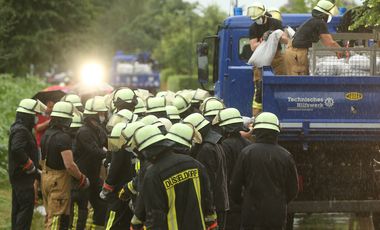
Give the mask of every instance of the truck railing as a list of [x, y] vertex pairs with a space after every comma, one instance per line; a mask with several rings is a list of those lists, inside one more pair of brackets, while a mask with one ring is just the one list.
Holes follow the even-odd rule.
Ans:
[[[368, 47], [355, 47], [339, 48], [323, 47], [318, 44], [313, 44], [313, 47], [309, 50], [310, 68], [310, 73], [314, 76], [318, 75], [329, 76], [380, 76], [380, 48], [375, 45]], [[343, 56], [338, 59], [336, 55], [339, 51]]]

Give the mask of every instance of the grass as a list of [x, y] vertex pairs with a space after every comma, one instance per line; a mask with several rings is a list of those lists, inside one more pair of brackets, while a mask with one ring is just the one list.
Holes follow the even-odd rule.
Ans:
[[[4, 180], [1, 184], [0, 195], [0, 230], [6, 230], [11, 229], [11, 207], [12, 209], [11, 200], [11, 188], [8, 182], [6, 184]], [[45, 217], [36, 212], [35, 212], [33, 216], [33, 220], [31, 230], [40, 230], [44, 228], [44, 219]]]

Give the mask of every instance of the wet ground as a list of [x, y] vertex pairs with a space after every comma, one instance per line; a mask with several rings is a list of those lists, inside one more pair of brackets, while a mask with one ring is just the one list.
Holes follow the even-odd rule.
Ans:
[[[344, 213], [328, 213], [326, 214], [296, 214], [294, 222], [294, 230], [363, 230], [371, 229], [367, 227], [359, 227], [359, 217], [354, 214]], [[369, 223], [365, 220], [364, 222]]]

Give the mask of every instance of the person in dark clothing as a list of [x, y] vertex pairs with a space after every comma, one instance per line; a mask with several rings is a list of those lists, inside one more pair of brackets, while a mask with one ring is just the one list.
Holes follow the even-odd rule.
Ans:
[[[257, 2], [247, 9], [247, 13], [251, 18], [254, 22], [249, 29], [249, 35], [251, 48], [252, 52], [255, 52], [256, 48], [264, 41], [267, 39], [271, 32], [279, 29], [282, 30], [283, 28], [281, 21], [271, 17], [266, 8], [262, 3]], [[253, 107], [252, 113], [255, 117], [262, 109], [262, 67], [254, 67], [254, 77], [253, 75], [255, 89], [252, 108]], [[275, 71], [276, 75], [281, 75], [285, 74], [283, 56], [281, 52], [281, 45], [279, 42], [278, 46], [277, 51], [271, 65]], [[288, 43], [288, 38], [284, 32], [280, 40], [281, 43], [286, 44]]]
[[278, 136], [280, 131], [278, 117], [272, 113], [263, 112], [256, 117], [253, 129], [253, 133], [256, 138], [256, 143], [250, 145], [243, 149], [237, 160], [230, 185], [232, 199], [237, 203], [242, 205], [242, 220], [241, 229], [246, 230], [283, 230], [286, 224], [287, 210], [287, 204], [296, 197], [298, 190], [298, 178], [295, 163], [290, 153], [285, 149], [277, 144]]
[[222, 136], [211, 129], [211, 125], [200, 113], [194, 113], [185, 118], [183, 122], [192, 124], [198, 132], [199, 131], [202, 137], [202, 144], [197, 144], [192, 152], [192, 156], [205, 166], [209, 177], [213, 194], [213, 198], [216, 209], [218, 220], [219, 229], [223, 230], [225, 227], [226, 213], [229, 209], [229, 205], [227, 183], [227, 171], [225, 154], [221, 145]]
[[70, 195], [72, 178], [75, 179], [78, 189], [83, 189], [89, 186], [89, 181], [83, 173], [78, 168], [74, 161], [72, 149], [72, 139], [67, 131], [69, 128], [71, 123], [74, 110], [74, 105], [69, 102], [57, 102], [52, 109], [51, 120], [49, 127], [43, 136], [41, 141], [42, 159], [42, 164], [41, 187], [45, 209], [47, 210], [47, 218], [46, 229], [69, 229], [70, 203]]
[[[284, 55], [287, 75], [309, 75], [309, 70], [308, 49], [312, 47], [312, 43], [315, 43], [321, 40], [323, 45], [329, 47], [338, 48], [340, 47], [338, 43], [334, 41], [331, 35], [328, 30], [327, 24], [331, 19], [333, 15], [337, 15], [338, 11], [337, 7], [332, 1], [326, 0], [320, 0], [317, 4], [312, 11], [312, 17], [302, 24], [297, 30], [292, 41], [288, 45]], [[342, 52], [337, 52], [338, 58], [342, 57]]]
[[124, 148], [125, 140], [121, 134], [122, 130], [126, 127], [127, 123], [119, 123], [114, 126], [108, 140], [108, 147], [111, 152], [112, 150], [112, 158], [107, 177], [104, 182], [102, 190], [99, 197], [107, 201], [107, 206], [106, 225], [107, 229], [128, 229], [133, 215], [132, 211], [129, 207], [128, 202], [125, 202], [118, 198], [118, 194], [119, 192], [127, 182], [131, 181], [134, 174], [132, 166], [132, 160], [133, 154]]
[[[207, 99], [201, 104], [200, 109], [202, 114], [206, 119], [208, 121], [211, 123], [220, 110], [224, 109], [225, 107], [224, 103], [218, 99], [213, 97], [211, 97]], [[212, 125], [212, 130], [220, 134], [222, 134], [222, 132], [221, 128], [217, 125]]]
[[107, 111], [104, 101], [101, 97], [95, 97], [86, 101], [84, 115], [84, 125], [79, 129], [75, 139], [74, 150], [75, 161], [80, 169], [90, 180], [90, 188], [83, 190], [72, 190], [72, 199], [78, 206], [78, 211], [77, 230], [85, 229], [88, 212], [88, 202], [90, 202], [94, 211], [93, 220], [93, 224], [95, 227], [104, 226], [106, 213], [106, 202], [99, 197], [103, 182], [100, 176], [100, 169], [103, 161], [106, 157], [107, 151], [105, 147], [107, 144], [107, 135], [100, 122], [100, 117], [104, 115]]
[[183, 119], [194, 112], [194, 110], [192, 106], [191, 105], [191, 99], [184, 96], [180, 94], [177, 94], [174, 99], [172, 103], [173, 103], [173, 105], [177, 107], [179, 114], [182, 120]]
[[213, 122], [214, 125], [217, 125], [221, 128], [223, 136], [222, 146], [226, 156], [227, 176], [229, 196], [230, 208], [227, 215], [226, 226], [226, 230], [232, 230], [236, 229], [240, 226], [241, 212], [241, 208], [240, 204], [236, 204], [231, 198], [230, 190], [231, 192], [230, 184], [232, 175], [237, 159], [240, 154], [242, 149], [251, 144], [247, 139], [241, 136], [240, 131], [246, 131], [246, 128], [244, 128], [244, 123], [240, 113], [237, 109], [233, 108], [228, 108], [219, 111], [215, 118]]
[[123, 109], [127, 109], [131, 111], [134, 111], [137, 104], [138, 103], [136, 94], [135, 93], [132, 89], [125, 87], [126, 88], [121, 88], [116, 90], [113, 94], [113, 96], [112, 101], [116, 109], [115, 113]]
[[32, 133], [32, 130], [35, 124], [36, 113], [43, 113], [46, 108], [47, 107], [40, 102], [32, 99], [22, 99], [16, 111], [16, 117], [15, 122], [11, 125], [8, 146], [8, 172], [12, 190], [12, 200], [11, 229], [30, 229], [33, 215], [35, 193], [34, 190], [34, 182], [37, 176], [36, 166], [38, 165], [38, 150], [36, 141]]
[[[212, 198], [208, 183], [207, 174], [202, 165], [191, 157], [186, 155], [172, 153], [171, 148], [174, 143], [163, 136], [158, 128], [152, 125], [148, 125], [137, 130], [134, 135], [133, 142], [137, 149], [152, 165], [148, 168], [144, 178], [142, 191], [144, 204], [146, 212], [146, 219], [145, 224], [147, 229], [171, 229], [175, 230], [198, 229], [213, 229], [216, 227], [215, 216], [212, 203]], [[214, 221], [206, 225], [205, 218], [214, 217]]]

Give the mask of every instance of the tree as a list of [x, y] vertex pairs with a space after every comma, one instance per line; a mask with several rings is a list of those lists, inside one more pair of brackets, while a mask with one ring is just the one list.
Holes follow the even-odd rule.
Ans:
[[375, 26], [379, 26], [380, 24], [380, 16], [379, 18], [380, 12], [380, 2], [377, 0], [365, 0], [362, 7], [357, 8], [355, 13], [356, 13], [355, 23], [353, 24], [352, 28], [358, 28], [359, 26], [370, 27]]
[[0, 30], [0, 42], [1, 40], [0, 56], [1, 60], [0, 67], [1, 72], [25, 73], [31, 64], [36, 65], [38, 71], [46, 70], [51, 64], [63, 62], [67, 59], [71, 49], [74, 49], [83, 43], [81, 34], [85, 33], [88, 26], [91, 21], [93, 8], [90, 0], [84, 0], [80, 1], [72, 0], [59, 1], [43, 0], [36, 1], [22, 0], [2, 0], [1, 5], [0, 17], [1, 23], [7, 28]]

